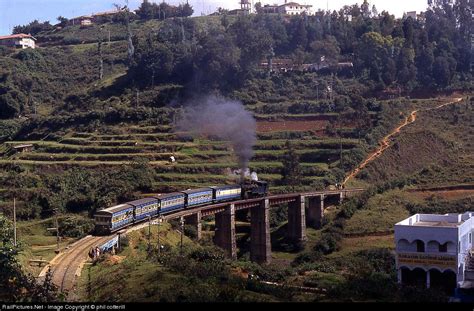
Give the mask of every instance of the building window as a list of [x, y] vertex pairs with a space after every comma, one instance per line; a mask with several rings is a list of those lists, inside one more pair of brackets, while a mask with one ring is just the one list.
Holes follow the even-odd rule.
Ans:
[[469, 233], [469, 242], [471, 245], [472, 241], [472, 233]]
[[445, 244], [440, 244], [439, 247], [439, 252], [446, 253], [447, 251], [447, 244], [449, 243], [443, 243]]
[[417, 248], [417, 252], [425, 252], [425, 246], [423, 241], [417, 240], [416, 243]]

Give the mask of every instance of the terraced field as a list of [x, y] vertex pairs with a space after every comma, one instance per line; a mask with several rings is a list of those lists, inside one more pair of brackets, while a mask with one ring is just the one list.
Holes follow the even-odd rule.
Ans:
[[[15, 163], [31, 167], [58, 166], [62, 168], [77, 167], [102, 167], [127, 164], [138, 159], [144, 159], [155, 169], [157, 178], [154, 184], [156, 191], [165, 191], [189, 187], [196, 187], [213, 183], [224, 183], [229, 181], [231, 171], [236, 168], [236, 160], [231, 146], [225, 142], [205, 138], [194, 139], [184, 133], [174, 133], [169, 126], [150, 126], [128, 125], [125, 131], [123, 125], [108, 128], [107, 133], [91, 132], [69, 132], [61, 136], [53, 133], [43, 140], [9, 141], [0, 146], [0, 165]], [[267, 128], [258, 132], [258, 142], [255, 148], [255, 154], [250, 164], [251, 169], [259, 173], [260, 178], [271, 182], [274, 190], [278, 189], [275, 184], [281, 179], [282, 157], [285, 152], [285, 141], [291, 141], [300, 157], [304, 184], [308, 185], [327, 176], [330, 166], [339, 159], [341, 145], [344, 154], [358, 146], [358, 140], [350, 138], [329, 138], [316, 134], [321, 128], [307, 129], [307, 120], [291, 121], [303, 124], [300, 130], [296, 127], [284, 132], [277, 127], [274, 131]], [[32, 152], [15, 153], [13, 147], [21, 144], [31, 144], [35, 147]], [[280, 124], [280, 121], [258, 121], [267, 124]], [[176, 163], [169, 163], [170, 156], [176, 157]]]

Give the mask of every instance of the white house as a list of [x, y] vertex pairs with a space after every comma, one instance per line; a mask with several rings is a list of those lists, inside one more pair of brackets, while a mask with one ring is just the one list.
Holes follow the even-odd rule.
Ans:
[[415, 22], [417, 19], [417, 12], [415, 11], [408, 11], [410, 12], [406, 12], [406, 18], [410, 18], [411, 17]]
[[278, 9], [278, 13], [289, 15], [300, 15], [302, 14], [313, 15], [315, 14], [312, 8], [314, 6], [310, 5], [306, 5], [300, 4], [296, 2], [288, 2], [287, 4], [286, 0], [285, 0], [285, 4], [279, 6]]
[[443, 215], [429, 214], [416, 214], [400, 222], [395, 225], [396, 262], [399, 284], [423, 284], [427, 287], [442, 287], [451, 291], [455, 288], [467, 288], [474, 287], [474, 266], [474, 262], [471, 252], [473, 246], [472, 233], [474, 226], [474, 212], [467, 212], [463, 214], [447, 214]]
[[36, 39], [32, 35], [26, 34], [13, 34], [15, 35], [1, 36], [0, 37], [0, 45], [5, 46], [11, 47], [20, 48], [24, 49], [29, 48], [35, 49], [36, 45], [35, 46]]

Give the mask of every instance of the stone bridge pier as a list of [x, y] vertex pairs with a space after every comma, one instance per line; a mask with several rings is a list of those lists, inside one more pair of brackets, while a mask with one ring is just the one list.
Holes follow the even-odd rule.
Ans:
[[233, 203], [225, 208], [225, 211], [215, 214], [215, 230], [214, 243], [221, 248], [225, 250], [226, 253], [230, 258], [235, 259], [237, 258], [237, 251], [235, 229], [235, 207]]
[[271, 263], [271, 248], [270, 225], [270, 204], [268, 199], [263, 199], [257, 207], [252, 208], [250, 212], [251, 216], [250, 259], [255, 262], [260, 263]]
[[201, 240], [202, 236], [202, 215], [201, 211], [199, 211], [194, 214], [184, 217], [185, 221], [186, 224], [191, 225], [196, 228], [197, 235], [196, 239], [199, 240]]
[[302, 245], [307, 239], [306, 234], [306, 228], [305, 205], [305, 196], [298, 196], [295, 202], [288, 203], [288, 238], [294, 243], [298, 245]]
[[[320, 193], [313, 193], [290, 196], [276, 196], [248, 202], [240, 202], [219, 207], [219, 211], [215, 215], [215, 233], [214, 240], [215, 244], [225, 250], [226, 254], [231, 258], [237, 258], [236, 234], [235, 220], [236, 222], [236, 210], [240, 212], [249, 209], [251, 230], [250, 233], [250, 257], [251, 261], [262, 264], [271, 263], [270, 209], [272, 205], [288, 204], [288, 238], [297, 245], [302, 246], [307, 239], [306, 232], [306, 227], [310, 226], [317, 229], [321, 229], [323, 221], [325, 204], [340, 204], [347, 194], [344, 192], [322, 192]], [[201, 214], [193, 215], [190, 219], [193, 223], [200, 223]]]
[[307, 221], [308, 225], [312, 227], [312, 228], [319, 229], [322, 227], [322, 222], [324, 215], [324, 201], [325, 197], [326, 196], [322, 195], [320, 196], [312, 197], [308, 198], [308, 214]]

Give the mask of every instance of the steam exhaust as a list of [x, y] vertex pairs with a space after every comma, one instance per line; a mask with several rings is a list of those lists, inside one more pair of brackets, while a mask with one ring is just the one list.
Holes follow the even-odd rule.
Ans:
[[214, 137], [220, 140], [227, 141], [231, 144], [233, 151], [237, 158], [240, 171], [240, 180], [242, 184], [245, 180], [245, 173], [248, 169], [249, 162], [254, 154], [253, 148], [257, 142], [256, 131], [256, 122], [252, 114], [246, 110], [243, 104], [239, 101], [227, 99], [219, 96], [212, 95], [200, 98], [196, 100], [189, 102], [181, 118], [177, 120], [176, 128], [180, 131], [188, 132], [194, 137], [200, 137], [205, 136], [210, 137]]

